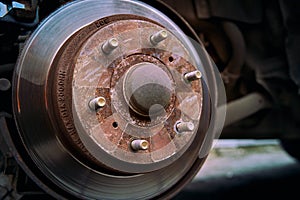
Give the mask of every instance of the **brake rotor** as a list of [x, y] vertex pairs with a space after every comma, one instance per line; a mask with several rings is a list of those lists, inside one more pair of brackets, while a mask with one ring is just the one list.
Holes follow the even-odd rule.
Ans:
[[[32, 35], [25, 46], [17, 65], [14, 81], [14, 113], [23, 144], [33, 162], [47, 179], [53, 182], [49, 186], [52, 190], [63, 191], [53, 195], [62, 196], [67, 193], [73, 197], [88, 199], [145, 199], [173, 195], [190, 180], [201, 166], [203, 160], [198, 157], [199, 151], [205, 136], [205, 128], [209, 122], [210, 100], [201, 77], [201, 72], [206, 73], [197, 52], [189, 40], [175, 24], [159, 11], [141, 2], [129, 1], [106, 1], [89, 0], [68, 4], [49, 17]], [[53, 188], [53, 183], [59, 188]]]

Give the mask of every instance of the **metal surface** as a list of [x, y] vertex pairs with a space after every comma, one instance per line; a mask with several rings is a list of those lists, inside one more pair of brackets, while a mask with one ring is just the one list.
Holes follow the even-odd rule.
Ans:
[[150, 40], [153, 45], [156, 45], [164, 40], [168, 37], [168, 35], [167, 31], [163, 30], [162, 30], [158, 32], [153, 34], [153, 35], [150, 36]]
[[94, 111], [100, 108], [103, 108], [106, 104], [106, 99], [103, 97], [97, 97], [91, 100], [90, 101], [88, 104], [89, 108]]
[[118, 40], [116, 38], [112, 38], [103, 43], [102, 48], [101, 46], [102, 51], [106, 54], [110, 54], [113, 50], [117, 48], [119, 44]]
[[189, 132], [193, 131], [195, 128], [194, 124], [191, 122], [178, 122], [177, 124], [176, 122], [175, 128], [178, 133]]
[[[150, 109], [153, 114], [160, 112], [159, 107], [166, 108], [169, 103], [174, 92], [174, 84], [167, 73], [161, 68], [149, 62], [143, 62], [137, 64], [129, 69], [124, 78], [124, 96], [128, 105], [139, 114], [144, 115], [148, 115]], [[153, 106], [158, 103], [160, 106]]]
[[147, 150], [149, 148], [149, 144], [147, 140], [133, 140], [131, 143], [131, 148], [136, 151], [141, 150]]
[[[79, 136], [87, 150], [98, 160], [109, 168], [128, 173], [141, 173], [153, 171], [167, 166], [181, 156], [195, 136], [196, 130], [181, 137], [176, 137], [173, 128], [175, 121], [187, 118], [193, 121], [198, 126], [202, 108], [202, 92], [200, 80], [191, 85], [186, 84], [181, 78], [185, 72], [197, 69], [187, 62], [188, 54], [181, 42], [170, 33], [168, 38], [154, 49], [148, 39], [152, 33], [162, 28], [151, 21], [123, 15], [118, 20], [113, 21], [116, 17], [106, 19], [114, 22], [104, 27], [88, 38], [78, 51], [79, 56], [75, 59], [71, 57], [70, 61], [65, 62], [66, 58], [62, 52], [62, 59], [58, 60], [59, 72], [66, 71], [66, 64], [75, 60], [72, 95], [73, 99], [73, 116]], [[99, 52], [97, 42], [105, 41], [112, 31], [113, 37], [119, 39], [119, 49], [108, 56]], [[86, 100], [94, 96], [105, 96], [108, 101], [105, 109], [100, 109], [96, 116], [85, 108]], [[131, 151], [129, 144], [134, 138], [142, 138], [149, 141], [150, 148], [146, 151], [136, 153]], [[111, 127], [114, 122], [119, 125], [115, 128]], [[169, 52], [176, 47], [177, 53]], [[72, 87], [67, 82], [65, 88]], [[64, 52], [68, 52], [67, 46]], [[189, 104], [185, 102], [194, 102]]]
[[201, 77], [202, 76], [200, 71], [196, 70], [196, 71], [186, 73], [184, 76], [184, 78], [185, 78], [187, 82], [191, 82], [197, 80], [199, 80]]
[[[161, 1], [141, 0], [157, 8], [155, 9], [137, 1], [97, 1], [75, 2], [62, 8], [47, 19], [44, 18], [69, 1], [33, 0], [20, 0], [16, 2], [0, 3], [1, 43], [0, 51], [2, 56], [0, 70], [1, 111], [11, 113], [14, 105], [16, 119], [7, 119], [8, 128], [1, 117], [0, 149], [13, 161], [12, 155], [36, 184], [57, 199], [91, 198], [110, 197], [104, 189], [118, 191], [111, 199], [122, 195], [126, 198], [169, 198], [187, 183], [201, 166], [211, 148], [211, 141], [217, 138], [222, 131], [222, 138], [275, 138], [288, 139], [288, 148], [297, 153], [299, 133], [299, 100], [296, 73], [289, 74], [297, 65], [298, 51], [293, 47], [297, 47], [297, 34], [285, 34], [282, 27], [289, 33], [297, 27], [297, 4], [266, 2], [263, 9], [260, 4], [251, 8], [259, 12], [244, 13], [247, 3], [230, 3], [225, 7], [213, 5], [218, 1], [168, 1], [170, 8]], [[183, 32], [196, 39], [195, 33], [176, 11], [182, 14], [194, 28], [204, 45], [195, 43], [182, 34]], [[159, 173], [165, 173], [172, 166], [176, 178], [164, 176], [162, 181]], [[223, 79], [229, 104], [228, 110], [224, 105], [226, 99], [220, 97], [225, 96], [221, 89]], [[204, 47], [212, 57], [222, 74], [220, 78]], [[11, 87], [13, 70], [18, 59], [15, 80]], [[227, 109], [226, 128], [222, 130], [224, 114]], [[158, 184], [154, 184], [154, 178], [147, 182], [146, 177], [156, 176]], [[179, 167], [183, 163], [188, 163], [188, 167], [182, 171]], [[272, 105], [267, 104], [265, 97], [272, 98]], [[15, 171], [16, 179], [22, 179], [19, 173]], [[124, 195], [130, 191], [137, 196]], [[44, 21], [37, 30], [40, 19]], [[10, 101], [14, 91], [13, 105]], [[16, 163], [10, 167], [20, 168]], [[229, 22], [230, 18], [239, 20]], [[15, 130], [16, 121], [19, 131]], [[201, 79], [196, 73], [201, 72]]]
[[[13, 83], [14, 93], [13, 103], [15, 117], [23, 144], [32, 161], [41, 173], [32, 176], [42, 176], [52, 183], [49, 187], [54, 187], [60, 195], [88, 199], [147, 199], [159, 196], [171, 196], [187, 182], [191, 179], [202, 164], [203, 160], [197, 157], [209, 123], [209, 103], [207, 92], [202, 95], [202, 81], [195, 81], [191, 84], [186, 84], [182, 78], [184, 73], [196, 70], [205, 71], [196, 51], [191, 43], [179, 28], [163, 14], [143, 3], [132, 1], [102, 1], [90, 0], [74, 2], [62, 8], [48, 18], [33, 34], [26, 44], [18, 62]], [[127, 115], [129, 106], [126, 101], [122, 100], [124, 84], [122, 76], [126, 71], [139, 62], [146, 62], [167, 67], [171, 76], [177, 87], [166, 101], [159, 101], [164, 109], [153, 110], [155, 115], [151, 115], [151, 105], [143, 106], [149, 109], [149, 119], [144, 119], [137, 115]], [[195, 124], [195, 130], [181, 136], [172, 135], [174, 131], [174, 123], [179, 120], [192, 120]], [[133, 152], [128, 148], [133, 137], [139, 136], [150, 144], [147, 150]], [[169, 31], [168, 38], [161, 42], [153, 49], [150, 39], [151, 34], [156, 32], [162, 27]], [[118, 37], [118, 47], [101, 55], [101, 44], [114, 36]], [[95, 113], [88, 106], [91, 99], [102, 96], [106, 101], [105, 105]], [[137, 39], [136, 43], [126, 43], [126, 39]], [[115, 136], [121, 136], [121, 140], [115, 140]], [[127, 108], [127, 112], [123, 112], [122, 108]], [[109, 82], [106, 88], [106, 77]], [[201, 126], [197, 132], [199, 121]], [[159, 110], [166, 110], [160, 114]], [[113, 32], [108, 31], [111, 27]], [[135, 27], [141, 25], [146, 27]]]
[[226, 118], [224, 126], [226, 127], [227, 126], [243, 119], [263, 109], [270, 108], [271, 105], [269, 101], [262, 95], [258, 93], [253, 93], [234, 101], [230, 102], [227, 106], [227, 111], [228, 117]]

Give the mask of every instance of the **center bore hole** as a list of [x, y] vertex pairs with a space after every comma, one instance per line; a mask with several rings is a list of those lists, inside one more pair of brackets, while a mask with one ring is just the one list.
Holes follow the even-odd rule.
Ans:
[[112, 124], [113, 128], [116, 128], [114, 129], [118, 128], [118, 123], [117, 122], [113, 122]]
[[174, 60], [175, 59], [171, 56], [170, 58], [169, 56], [169, 62], [173, 62]]

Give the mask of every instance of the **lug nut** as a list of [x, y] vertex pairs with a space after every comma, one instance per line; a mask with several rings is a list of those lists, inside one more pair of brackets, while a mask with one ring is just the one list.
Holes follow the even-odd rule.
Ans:
[[147, 150], [149, 146], [149, 144], [147, 140], [136, 139], [138, 140], [133, 140], [131, 143], [131, 148], [136, 151], [141, 150]]
[[119, 44], [118, 40], [116, 38], [112, 38], [103, 43], [102, 48], [101, 46], [102, 51], [106, 54], [110, 54], [113, 50], [117, 48]]
[[89, 103], [89, 108], [92, 110], [98, 110], [96, 109], [100, 108], [104, 107], [106, 103], [106, 99], [103, 97], [99, 97], [92, 99]]
[[187, 82], [191, 82], [197, 80], [199, 80], [202, 76], [201, 72], [198, 70], [190, 72], [189, 72], [185, 74], [184, 73], [184, 78]]
[[151, 34], [150, 40], [153, 45], [156, 45], [167, 38], [168, 36], [168, 35], [167, 31], [163, 30], [162, 30], [158, 32], [152, 35]]
[[176, 131], [179, 133], [186, 132], [190, 132], [194, 130], [194, 124], [191, 122], [177, 122], [175, 126]]

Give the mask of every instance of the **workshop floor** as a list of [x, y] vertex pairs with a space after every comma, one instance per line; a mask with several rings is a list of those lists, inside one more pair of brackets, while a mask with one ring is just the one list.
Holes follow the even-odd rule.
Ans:
[[300, 199], [299, 190], [300, 192], [300, 164], [282, 150], [281, 146], [277, 140], [219, 140], [212, 150], [204, 165], [193, 181], [184, 188], [173, 200], [198, 200], [248, 199], [272, 199], [284, 196], [284, 199]]

